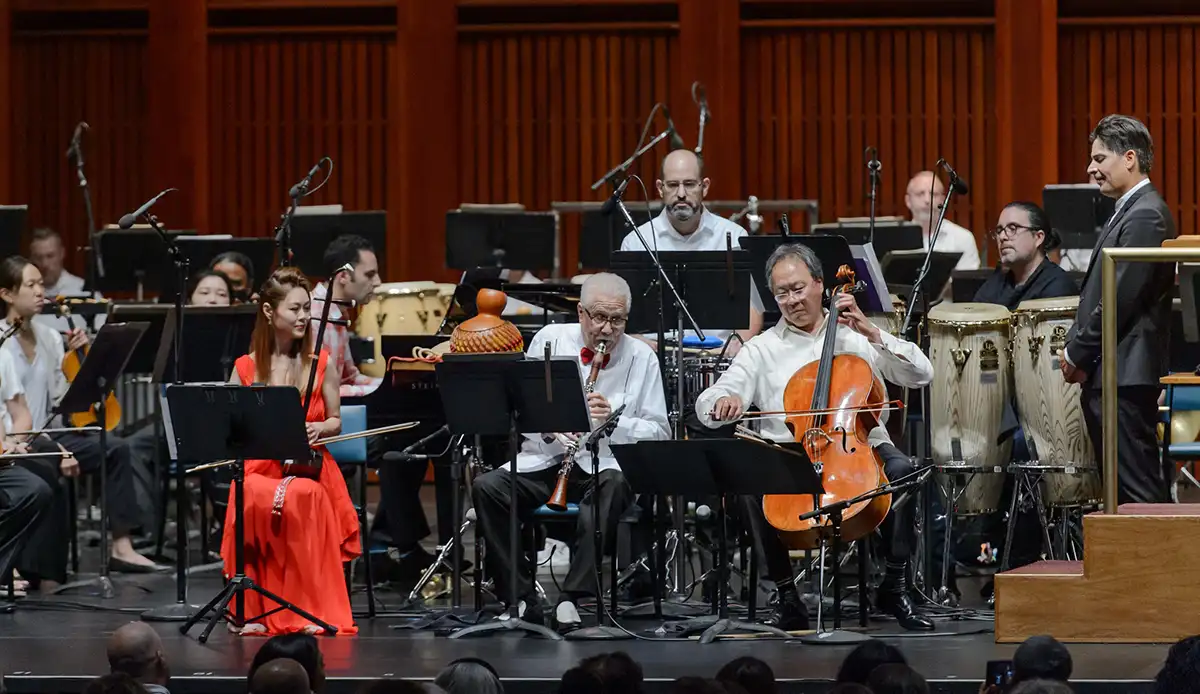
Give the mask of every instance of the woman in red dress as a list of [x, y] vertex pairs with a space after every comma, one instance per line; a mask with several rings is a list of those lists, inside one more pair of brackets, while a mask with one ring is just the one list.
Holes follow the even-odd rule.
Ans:
[[[359, 521], [338, 466], [322, 446], [323, 462], [318, 480], [284, 476], [280, 460], [246, 460], [244, 486], [245, 574], [260, 585], [335, 627], [340, 635], [356, 633], [342, 565], [361, 554]], [[337, 375], [328, 369], [329, 355], [325, 350], [314, 360], [309, 326], [311, 303], [308, 279], [293, 268], [279, 268], [260, 290], [259, 311], [252, 337], [251, 353], [239, 358], [230, 383], [285, 385], [305, 390], [310, 369], [316, 368], [316, 387], [307, 413], [306, 428], [309, 442], [340, 433], [340, 406]], [[289, 611], [281, 611], [248, 623], [239, 631], [244, 634], [318, 633], [322, 629]], [[232, 497], [227, 510], [222, 549], [226, 577], [234, 575], [234, 507]], [[245, 615], [250, 619], [278, 606], [251, 591], [245, 594]]]

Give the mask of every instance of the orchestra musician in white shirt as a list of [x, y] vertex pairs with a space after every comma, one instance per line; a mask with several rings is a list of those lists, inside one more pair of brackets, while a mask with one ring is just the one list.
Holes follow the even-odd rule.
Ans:
[[[946, 202], [946, 191], [942, 181], [931, 171], [922, 171], [913, 176], [906, 189], [905, 202], [912, 215], [912, 221], [921, 227], [923, 234], [923, 248], [928, 249], [933, 227], [940, 207]], [[956, 252], [961, 254], [954, 270], [976, 270], [982, 266], [974, 233], [946, 218], [943, 222], [934, 250], [941, 252]]]
[[[778, 324], [747, 342], [726, 373], [696, 399], [696, 414], [704, 425], [715, 429], [742, 418], [748, 408], [755, 406], [764, 412], [784, 411], [784, 391], [792, 375], [809, 363], [821, 359], [827, 312], [821, 307], [825, 289], [821, 262], [811, 249], [799, 243], [782, 245], [773, 252], [766, 266], [767, 281], [783, 315]], [[837, 297], [841, 326], [836, 332], [835, 352], [861, 356], [882, 379], [916, 389], [932, 382], [932, 365], [917, 345], [883, 331], [866, 318], [850, 293]], [[907, 630], [933, 630], [933, 622], [915, 612], [907, 588], [907, 565], [916, 540], [914, 503], [893, 506], [881, 527], [886, 561], [886, 577], [878, 592], [876, 606], [896, 617], [900, 625]], [[795, 588], [788, 552], [777, 531], [766, 523], [760, 497], [745, 497], [742, 506], [766, 566], [766, 577], [777, 585], [780, 597], [769, 622], [784, 630], [808, 629], [808, 614]], [[893, 445], [885, 426], [887, 411], [882, 412], [883, 421], [869, 433], [869, 441], [889, 480], [895, 480], [915, 470], [911, 460]], [[760, 433], [764, 438], [779, 442], [795, 440], [783, 418], [763, 418]]]
[[[627, 281], [611, 273], [597, 273], [584, 282], [577, 311], [579, 323], [547, 325], [529, 342], [528, 353], [531, 358], [541, 358], [548, 343], [551, 355], [578, 358], [581, 377], [586, 382], [595, 359], [602, 363], [592, 392], [586, 396], [594, 429], [623, 404], [624, 410], [610, 436], [602, 440], [598, 448], [599, 482], [597, 494], [590, 482], [592, 467], [590, 456], [581, 451], [569, 477], [568, 501], [579, 501], [575, 548], [554, 617], [560, 629], [570, 629], [581, 624], [575, 600], [596, 594], [594, 573], [598, 557], [594, 556], [592, 503], [598, 498], [601, 529], [609, 538], [617, 520], [633, 501], [633, 495], [608, 444], [622, 444], [670, 438], [662, 375], [654, 352], [643, 342], [624, 335], [632, 300]], [[510, 464], [477, 477], [472, 484], [473, 500], [481, 531], [487, 542], [489, 560], [499, 596], [510, 596], [508, 581], [512, 562], [517, 562], [519, 612], [528, 623], [543, 624], [544, 608], [537, 596], [527, 561], [521, 556], [514, 557], [509, 542]], [[522, 522], [551, 497], [567, 449], [562, 435], [525, 434], [516, 458], [518, 498], [515, 503]], [[600, 342], [606, 343], [607, 354], [597, 354]]]

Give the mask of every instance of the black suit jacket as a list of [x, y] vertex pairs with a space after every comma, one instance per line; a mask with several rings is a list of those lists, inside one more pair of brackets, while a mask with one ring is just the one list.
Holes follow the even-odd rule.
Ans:
[[[1175, 264], [1163, 263], [1121, 262], [1116, 265], [1118, 386], [1157, 386], [1161, 377], [1167, 373], [1171, 308], [1171, 291], [1175, 277]], [[1095, 249], [1081, 291], [1080, 305], [1066, 347], [1069, 360], [1089, 375], [1084, 388], [1100, 388], [1102, 289], [1100, 262], [1101, 249], [1111, 247], [1160, 247], [1163, 240], [1177, 237], [1176, 227], [1168, 207], [1151, 183], [1135, 192], [1107, 225]]]

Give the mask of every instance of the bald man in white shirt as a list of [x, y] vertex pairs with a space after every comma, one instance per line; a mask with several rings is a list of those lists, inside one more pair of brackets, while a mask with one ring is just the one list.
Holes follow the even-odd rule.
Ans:
[[[611, 531], [634, 497], [609, 446], [647, 440], [663, 440], [670, 437], [662, 379], [655, 353], [644, 342], [623, 335], [631, 306], [631, 291], [625, 280], [609, 272], [590, 276], [582, 285], [577, 324], [551, 324], [540, 330], [529, 343], [528, 356], [540, 359], [548, 343], [552, 355], [578, 358], [581, 379], [586, 382], [594, 359], [602, 361], [593, 392], [586, 397], [594, 428], [624, 404], [625, 408], [611, 436], [602, 440], [598, 450], [599, 493], [583, 495], [585, 484], [590, 492], [591, 457], [580, 451], [569, 479], [568, 500], [579, 502], [575, 549], [555, 615], [559, 628], [569, 629], [581, 624], [574, 600], [595, 594], [593, 524], [592, 502], [598, 495], [600, 524], [604, 532]], [[517, 562], [519, 579], [518, 600], [524, 603], [523, 619], [539, 625], [544, 621], [543, 608], [534, 589], [532, 576], [525, 558], [512, 556], [509, 542], [510, 464], [475, 478], [472, 486], [475, 508], [494, 571], [498, 596], [510, 596], [508, 581], [512, 562]], [[516, 460], [518, 514], [525, 520], [550, 498], [567, 448], [561, 435], [524, 434]], [[607, 343], [607, 355], [597, 355], [599, 343]]]
[[[781, 245], [768, 260], [766, 275], [783, 317], [778, 324], [749, 341], [717, 382], [701, 394], [696, 403], [696, 414], [704, 425], [714, 429], [740, 419], [752, 404], [762, 411], [784, 411], [784, 391], [792, 375], [808, 363], [821, 359], [826, 333], [827, 312], [821, 307], [825, 288], [820, 260], [812, 250], [800, 244]], [[932, 381], [933, 367], [918, 346], [881, 330], [865, 317], [851, 294], [841, 294], [837, 299], [840, 326], [836, 333], [835, 353], [857, 355], [867, 362], [877, 377], [911, 388], [923, 387]], [[907, 591], [906, 569], [916, 540], [914, 504], [908, 503], [899, 508], [894, 506], [882, 526], [887, 575], [878, 592], [877, 606], [895, 616], [901, 626], [908, 630], [933, 630], [933, 622], [916, 612]], [[762, 513], [761, 497], [745, 497], [743, 508], [766, 564], [766, 577], [776, 583], [780, 596], [770, 622], [787, 631], [807, 628], [807, 614], [794, 585], [788, 551]], [[868, 441], [889, 480], [895, 480], [914, 471], [911, 460], [893, 445], [886, 428], [886, 410], [879, 425], [870, 431]], [[762, 418], [761, 435], [778, 442], [795, 440], [790, 429], [782, 418]]]
[[[923, 229], [923, 247], [928, 249], [931, 235], [938, 214], [938, 210], [946, 201], [946, 190], [942, 183], [932, 171], [921, 171], [908, 182], [905, 198], [905, 202], [912, 215], [912, 221]], [[956, 252], [962, 253], [955, 267], [956, 270], [974, 270], [982, 267], [975, 237], [972, 232], [946, 218], [943, 222], [934, 250], [942, 252]]]

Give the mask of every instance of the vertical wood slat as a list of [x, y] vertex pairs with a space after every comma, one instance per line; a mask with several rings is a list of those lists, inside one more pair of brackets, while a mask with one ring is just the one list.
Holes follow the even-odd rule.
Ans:
[[1194, 159], [1197, 130], [1200, 126], [1196, 98], [1199, 76], [1196, 72], [1198, 44], [1194, 25], [1176, 25], [1166, 17], [1161, 24], [1125, 26], [1119, 24], [1083, 26], [1069, 25], [1060, 27], [1058, 67], [1060, 90], [1058, 169], [1061, 182], [1084, 182], [1089, 149], [1088, 134], [1100, 118], [1110, 113], [1123, 113], [1140, 119], [1149, 127], [1155, 146], [1152, 179], [1172, 210], [1180, 233], [1193, 234], [1200, 232], [1200, 193]]
[[[0, 203], [10, 203], [13, 192], [11, 185], [15, 167], [13, 154], [16, 147], [12, 136], [13, 128], [12, 107], [0, 108]], [[13, 59], [11, 23], [11, 9], [9, 0], [0, 0], [0, 98], [7, 100], [12, 93], [13, 75]]]
[[[908, 178], [943, 156], [964, 173], [988, 160], [988, 133], [994, 132], [995, 74], [987, 68], [994, 55], [994, 37], [990, 27], [917, 26], [892, 28], [856, 27], [829, 29], [785, 28], [750, 28], [743, 32], [741, 45], [746, 185], [743, 193], [765, 198], [817, 198], [823, 220], [868, 213], [863, 149], [868, 145], [877, 146], [884, 168], [876, 213], [908, 216], [903, 197]], [[976, 232], [980, 238], [998, 212], [994, 193], [972, 182], [971, 197], [957, 198], [948, 217]], [[781, 157], [790, 157], [788, 176], [766, 175]], [[791, 140], [785, 151], [774, 134], [787, 131]], [[772, 49], [780, 39], [789, 48], [781, 53]], [[795, 145], [803, 133], [803, 146]]]

